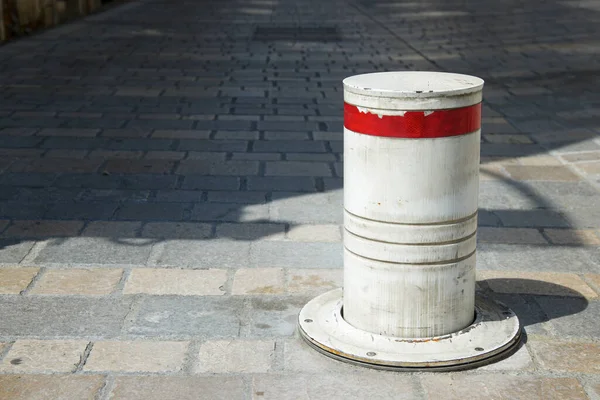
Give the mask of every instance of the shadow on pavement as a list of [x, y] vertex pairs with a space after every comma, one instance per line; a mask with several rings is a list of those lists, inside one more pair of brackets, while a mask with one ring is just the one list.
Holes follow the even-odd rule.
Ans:
[[[56, 238], [58, 244], [76, 236], [105, 238], [130, 246], [147, 246], [165, 240], [233, 239], [250, 242], [286, 233], [303, 224], [341, 224], [342, 151], [342, 77], [360, 73], [404, 69], [437, 69], [481, 75], [486, 81], [483, 127], [482, 161], [492, 179], [482, 181], [480, 226], [536, 229], [599, 228], [593, 209], [579, 206], [587, 201], [597, 201], [597, 193], [578, 163], [560, 157], [600, 149], [597, 140], [600, 101], [594, 55], [589, 51], [597, 42], [597, 12], [562, 2], [504, 2], [501, 6], [478, 2], [429, 3], [368, 2], [368, 9], [340, 8], [348, 3], [339, 0], [300, 10], [292, 17], [280, 11], [277, 1], [246, 6], [239, 2], [178, 2], [148, 1], [122, 13], [100, 14], [77, 24], [79, 36], [58, 30], [11, 43], [0, 49], [0, 217], [1, 247], [10, 247], [20, 240]], [[540, 168], [557, 168], [556, 176], [520, 177], [525, 161], [517, 161], [518, 168], [506, 162], [550, 153], [560, 165], [543, 164]], [[333, 25], [338, 41], [323, 43], [297, 39], [305, 32], [329, 31]], [[587, 244], [574, 238], [569, 247]]]

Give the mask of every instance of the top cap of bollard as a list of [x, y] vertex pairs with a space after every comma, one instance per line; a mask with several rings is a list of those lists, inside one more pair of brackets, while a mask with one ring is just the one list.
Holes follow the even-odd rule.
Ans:
[[424, 110], [447, 109], [469, 106], [481, 102], [484, 81], [477, 77], [461, 74], [438, 72], [416, 71], [400, 71], [396, 72], [388, 72], [372, 73], [352, 76], [343, 80], [344, 88], [344, 98], [347, 103], [360, 106], [384, 109], [411, 110]]

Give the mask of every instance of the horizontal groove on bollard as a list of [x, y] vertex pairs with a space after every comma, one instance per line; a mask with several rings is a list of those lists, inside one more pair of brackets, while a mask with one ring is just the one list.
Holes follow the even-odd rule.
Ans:
[[472, 238], [477, 234], [477, 230], [470, 234], [459, 239], [449, 241], [439, 242], [431, 242], [415, 243], [393, 242], [388, 241], [380, 240], [359, 235], [353, 232], [346, 228], [344, 230], [357, 237], [370, 241], [378, 243], [386, 244], [411, 246], [434, 246], [443, 245], [456, 244], [467, 241]]
[[363, 256], [352, 251], [345, 246], [344, 245], [344, 249], [350, 253], [358, 257], [377, 262], [384, 263], [392, 265], [415, 265], [426, 266], [433, 265], [431, 266], [438, 265], [443, 265], [452, 264], [463, 261], [475, 255], [476, 251], [462, 257], [447, 261], [431, 262], [405, 262], [387, 261]]
[[383, 221], [369, 218], [357, 215], [351, 212], [344, 208], [344, 211], [358, 218], [381, 223], [386, 224], [395, 225], [418, 226], [431, 226], [446, 225], [450, 225], [466, 221], [473, 218], [476, 218], [478, 214], [478, 210], [469, 216], [453, 220], [449, 220], [445, 221], [428, 223], [403, 223], [391, 221]]

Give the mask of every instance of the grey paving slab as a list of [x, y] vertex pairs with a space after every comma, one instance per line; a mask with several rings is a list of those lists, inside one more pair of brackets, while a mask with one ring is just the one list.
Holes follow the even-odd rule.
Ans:
[[0, 239], [0, 263], [9, 263], [7, 264], [19, 263], [31, 250], [35, 242], [26, 240], [12, 239]]
[[113, 264], [125, 264], [142, 265], [146, 263], [154, 241], [147, 239], [116, 239], [96, 237], [82, 237], [80, 238], [74, 238], [56, 239], [50, 240], [34, 259], [33, 263], [43, 263], [60, 264], [64, 266], [75, 264], [110, 265]]
[[599, 266], [593, 255], [583, 248], [571, 247], [545, 246], [532, 246], [497, 244], [478, 244], [478, 266], [484, 269], [501, 270], [540, 271], [557, 271], [578, 273], [593, 272], [598, 272]]
[[83, 336], [112, 337], [119, 335], [126, 316], [130, 309], [132, 299], [94, 298], [79, 298], [76, 302], [68, 297], [29, 297], [1, 296], [0, 301], [0, 317], [3, 322], [0, 326], [0, 336], [19, 337], [50, 337], [63, 336], [79, 337]]
[[143, 300], [134, 318], [127, 328], [127, 333], [134, 335], [167, 337], [172, 336], [183, 336], [208, 338], [239, 337], [241, 322], [239, 315], [243, 307], [243, 299], [236, 297], [193, 297], [161, 296], [159, 297], [148, 297]]
[[297, 327], [297, 317], [300, 310], [306, 303], [310, 299], [306, 296], [294, 297], [268, 297], [262, 296], [249, 299], [246, 312], [244, 315], [244, 336], [260, 338], [293, 336], [296, 331]]
[[247, 242], [243, 242], [224, 239], [212, 239], [200, 241], [170, 240], [164, 242], [161, 252], [155, 260], [151, 260], [150, 264], [158, 266], [170, 266], [192, 268], [241, 268], [249, 266], [250, 244]]
[[338, 243], [315, 243], [293, 242], [273, 242], [266, 241], [252, 243], [249, 256], [249, 267], [272, 267], [295, 268], [341, 268], [343, 264], [342, 257], [342, 245]]
[[585, 298], [559, 298], [552, 296], [536, 296], [535, 300], [541, 307], [548, 317], [551, 326], [556, 335], [562, 339], [573, 338], [578, 338], [592, 340], [597, 339], [600, 335], [600, 322], [597, 316], [600, 312], [600, 302], [592, 300], [588, 302]]

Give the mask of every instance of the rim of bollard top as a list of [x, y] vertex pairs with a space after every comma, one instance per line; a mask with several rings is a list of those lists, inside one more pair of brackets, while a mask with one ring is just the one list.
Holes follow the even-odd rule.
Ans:
[[483, 79], [469, 75], [444, 72], [416, 71], [393, 71], [362, 74], [348, 77], [343, 80], [344, 92], [344, 101], [349, 104], [365, 107], [379, 109], [404, 110], [430, 110], [459, 108], [480, 103], [482, 99]]

